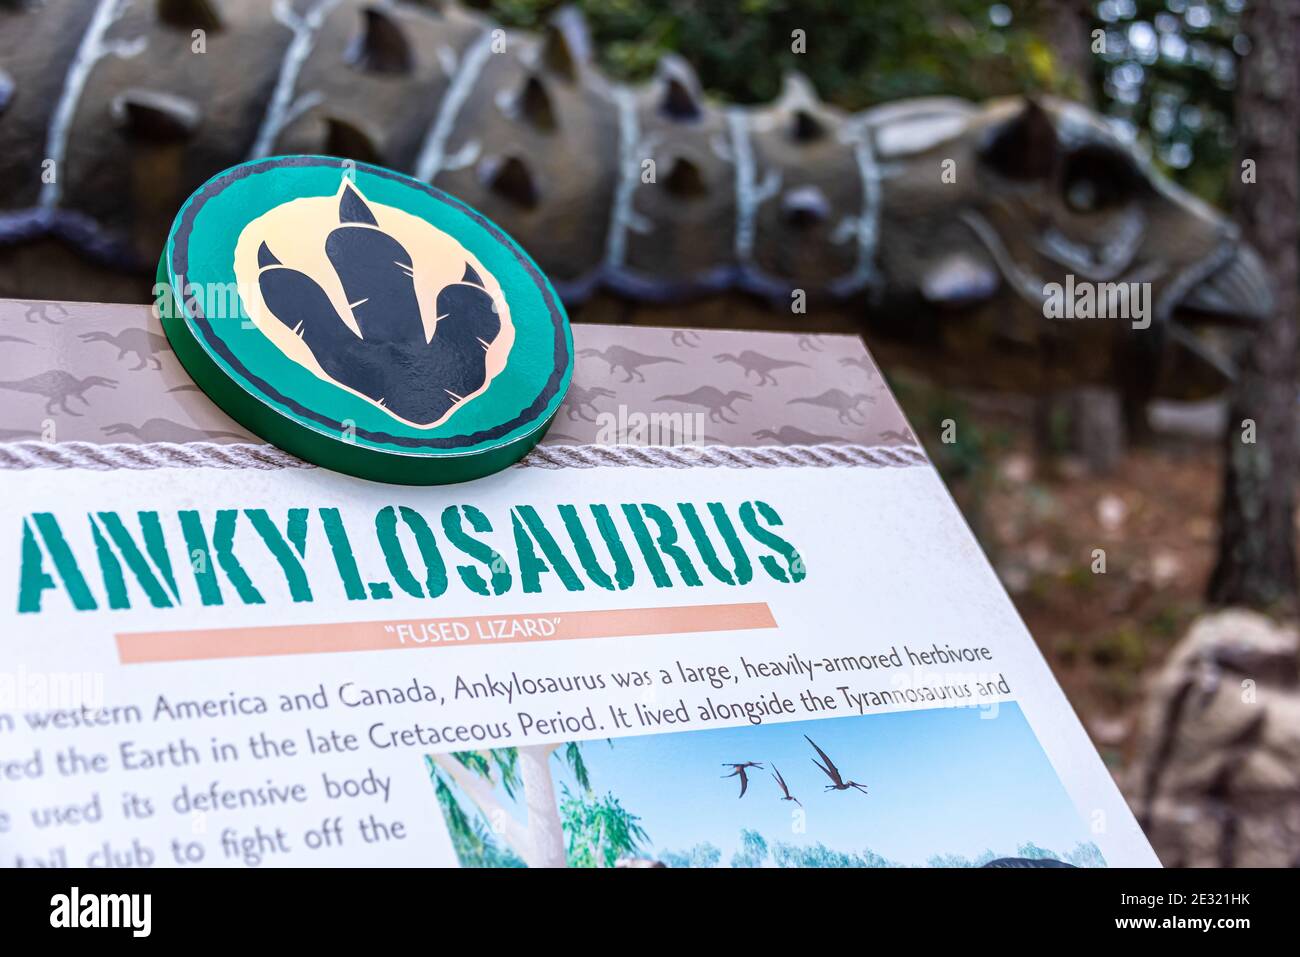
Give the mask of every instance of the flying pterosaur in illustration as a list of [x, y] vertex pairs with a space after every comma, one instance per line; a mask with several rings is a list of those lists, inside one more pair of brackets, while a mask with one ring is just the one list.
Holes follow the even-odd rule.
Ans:
[[862, 794], [867, 794], [867, 786], [854, 781], [844, 781], [839, 770], [826, 753], [805, 734], [806, 739], [821, 758], [821, 763], [814, 758], [812, 762], [829, 777], [832, 783], [824, 789], [842, 791], [852, 788], [859, 790]]
[[772, 771], [774, 779], [780, 788], [784, 795], [780, 800], [787, 801], [792, 801], [802, 808], [802, 804], [791, 794], [787, 785], [783, 777], [774, 764]]
[[733, 768], [731, 774], [721, 776], [727, 778], [738, 776], [740, 780], [741, 787], [739, 797], [743, 797], [746, 792], [748, 784], [747, 769], [752, 767], [754, 768], [763, 769], [764, 767], [761, 763], [750, 761], [739, 763], [724, 763], [724, 766]]

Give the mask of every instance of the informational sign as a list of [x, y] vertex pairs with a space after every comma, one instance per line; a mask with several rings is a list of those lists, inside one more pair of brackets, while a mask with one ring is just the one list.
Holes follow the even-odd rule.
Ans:
[[[122, 389], [103, 389], [105, 403], [153, 402], [131, 428], [171, 421], [174, 438], [107, 431], [120, 412], [85, 408], [54, 441], [14, 438], [0, 452], [0, 865], [182, 866], [367, 865], [697, 866], [1156, 865], [1155, 857], [1016, 612], [862, 348], [854, 339], [578, 327], [576, 381], [547, 444], [518, 466], [470, 483], [423, 488], [378, 484], [319, 469], [236, 461], [252, 440], [193, 404], [201, 395], [169, 392], [174, 358], [136, 371], [93, 337], [87, 343]], [[68, 342], [95, 330], [93, 306], [71, 311], [21, 328]], [[660, 412], [701, 433], [694, 446], [645, 439]], [[163, 465], [176, 450], [227, 450], [227, 458]]]

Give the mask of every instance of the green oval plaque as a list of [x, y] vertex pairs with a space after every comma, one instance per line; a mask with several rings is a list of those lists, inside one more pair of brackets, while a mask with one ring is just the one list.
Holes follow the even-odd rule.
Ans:
[[159, 267], [159, 311], [172, 348], [197, 384], [233, 418], [268, 441], [313, 463], [361, 477], [404, 484], [438, 484], [470, 480], [516, 463], [542, 437], [565, 395], [572, 373], [573, 347], [567, 316], [547, 278], [527, 254], [493, 222], [439, 189], [387, 169], [328, 157], [284, 156], [245, 163], [213, 177], [188, 200], [175, 219]]

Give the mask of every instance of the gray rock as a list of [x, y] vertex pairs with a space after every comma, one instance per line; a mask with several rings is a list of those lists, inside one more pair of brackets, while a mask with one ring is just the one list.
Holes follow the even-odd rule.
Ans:
[[1131, 805], [1165, 866], [1296, 866], [1300, 861], [1300, 634], [1253, 612], [1227, 610], [1200, 618], [1174, 651], [1152, 685], [1140, 728], [1137, 761], [1124, 783]]

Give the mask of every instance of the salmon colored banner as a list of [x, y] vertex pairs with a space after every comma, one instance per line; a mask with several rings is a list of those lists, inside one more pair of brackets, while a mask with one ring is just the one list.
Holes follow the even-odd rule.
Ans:
[[126, 664], [319, 653], [472, 646], [529, 642], [749, 630], [777, 627], [768, 604], [756, 602], [537, 614], [400, 620], [125, 633], [116, 636], [120, 662]]

